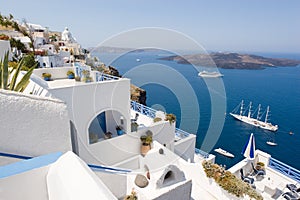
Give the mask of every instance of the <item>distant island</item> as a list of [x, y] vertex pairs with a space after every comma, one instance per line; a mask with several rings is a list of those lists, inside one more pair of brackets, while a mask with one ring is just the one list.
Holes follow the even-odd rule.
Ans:
[[260, 69], [264, 69], [267, 67], [271, 67], [296, 66], [300, 64], [300, 60], [296, 60], [280, 58], [270, 58], [254, 55], [247, 54], [229, 53], [211, 53], [209, 54], [197, 54], [178, 56], [171, 56], [159, 58], [159, 59], [164, 60], [176, 61], [177, 63], [184, 64], [192, 64], [202, 66], [211, 67], [216, 65], [218, 68], [231, 69], [251, 69], [255, 70]]
[[104, 46], [100, 46], [98, 47], [91, 47], [87, 49], [90, 51], [91, 51], [99, 53], [125, 53], [129, 52], [134, 53], [149, 52], [158, 51], [158, 49], [152, 48], [138, 49], [134, 48], [118, 47]]

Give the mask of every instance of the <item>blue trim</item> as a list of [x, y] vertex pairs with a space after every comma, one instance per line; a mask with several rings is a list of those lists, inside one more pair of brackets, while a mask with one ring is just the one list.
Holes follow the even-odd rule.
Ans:
[[2, 153], [0, 151], [0, 156], [7, 157], [15, 158], [20, 159], [30, 159], [33, 158], [28, 156], [14, 155], [16, 154]]
[[129, 170], [121, 169], [109, 167], [102, 166], [89, 164], [87, 165], [91, 168], [95, 168], [93, 169], [104, 171], [108, 170], [117, 172], [121, 172], [125, 173], [123, 172], [127, 173], [132, 171]]
[[251, 143], [250, 150], [250, 158], [254, 158], [254, 150], [255, 152], [254, 145], [254, 135], [252, 135]]
[[[13, 154], [3, 153], [0, 152], [0, 156], [7, 157], [15, 158], [19, 159], [23, 159], [23, 161], [18, 162], [4, 166], [0, 166], [0, 178], [8, 177], [9, 176], [31, 170], [36, 168], [45, 166], [54, 162], [63, 154], [61, 152], [50, 154], [32, 158], [32, 157]], [[130, 170], [108, 167], [97, 165], [88, 164], [89, 167], [93, 170], [105, 171], [107, 172], [108, 170], [112, 172], [121, 173], [126, 173], [131, 172]]]
[[[62, 154], [61, 152], [56, 152], [58, 153], [52, 153], [50, 154], [37, 157], [26, 160], [3, 166], [0, 166], [0, 178], [3, 178], [18, 174], [32, 170], [38, 168], [43, 167], [55, 162]], [[14, 158], [19, 158], [23, 157], [23, 159], [27, 159], [23, 156], [14, 155], [13, 154]], [[8, 154], [10, 155], [9, 157], [11, 157], [12, 154]]]

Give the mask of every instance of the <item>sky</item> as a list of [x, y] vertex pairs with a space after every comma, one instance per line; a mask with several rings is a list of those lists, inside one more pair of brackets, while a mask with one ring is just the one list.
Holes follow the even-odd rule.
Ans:
[[68, 27], [72, 34], [84, 48], [94, 47], [108, 38], [119, 33], [133, 29], [145, 27], [156, 27], [170, 29], [183, 33], [196, 41], [207, 50], [220, 51], [251, 52], [269, 52], [300, 53], [300, 0], [200, 0], [183, 1], [173, 0], [100, 0], [70, 1], [56, 0], [46, 1], [28, 0], [24, 1], [16, 0], [0, 0], [1, 4], [0, 9], [0, 14], [5, 15], [11, 14], [18, 20], [24, 19], [31, 23], [39, 24], [55, 31], [63, 31], [65, 27]]

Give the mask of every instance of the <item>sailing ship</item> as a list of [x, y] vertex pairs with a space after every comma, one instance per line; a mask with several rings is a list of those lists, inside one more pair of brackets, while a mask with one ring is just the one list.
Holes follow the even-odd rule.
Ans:
[[[229, 114], [232, 116], [236, 119], [246, 123], [266, 130], [273, 131], [277, 131], [278, 129], [278, 125], [274, 125], [269, 122], [268, 123], [270, 112], [270, 108], [268, 105], [266, 112], [265, 118], [264, 121], [262, 120], [261, 119], [263, 115], [263, 113], [261, 116], [261, 105], [260, 103], [257, 109], [257, 115], [255, 119], [253, 116], [256, 111], [252, 114], [252, 102], [250, 102], [249, 106], [248, 115], [247, 115], [244, 113], [248, 110], [245, 109], [244, 111], [244, 102], [242, 99], [242, 102]], [[237, 112], [240, 107], [240, 111], [239, 113]]]

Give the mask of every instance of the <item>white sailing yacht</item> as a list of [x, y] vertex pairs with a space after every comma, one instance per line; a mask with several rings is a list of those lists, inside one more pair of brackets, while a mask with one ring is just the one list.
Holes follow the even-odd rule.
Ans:
[[[242, 99], [242, 101], [234, 111], [229, 114], [234, 117], [236, 119], [251, 125], [267, 130], [272, 131], [277, 131], [278, 129], [278, 125], [272, 125], [272, 124], [268, 122], [269, 113], [270, 111], [269, 106], [267, 107], [265, 119], [264, 121], [261, 121], [261, 117], [263, 116], [260, 116], [261, 109], [261, 105], [259, 103], [257, 117], [255, 118], [253, 118], [251, 114], [252, 110], [252, 102], [250, 102], [249, 106], [248, 115], [244, 115], [245, 111], [244, 110], [244, 102]], [[237, 112], [233, 112], [239, 107], [240, 107], [240, 111], [238, 115]]]

